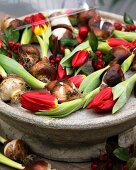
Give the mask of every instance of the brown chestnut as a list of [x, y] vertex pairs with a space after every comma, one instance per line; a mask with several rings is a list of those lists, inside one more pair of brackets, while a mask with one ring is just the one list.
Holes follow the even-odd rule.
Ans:
[[124, 80], [124, 75], [120, 65], [118, 64], [114, 64], [116, 65], [111, 66], [106, 72], [104, 75], [103, 80], [103, 82], [107, 84], [108, 86], [112, 87], [116, 85]]
[[58, 99], [59, 103], [60, 103], [76, 99], [81, 97], [81, 96], [80, 92], [76, 89], [75, 85], [69, 80], [64, 80], [58, 81], [54, 80], [56, 81], [50, 82], [48, 83], [47, 88], [49, 91], [50, 89], [51, 94], [55, 96]]
[[118, 47], [113, 48], [110, 50], [110, 54], [113, 55], [114, 58], [115, 59], [110, 62], [111, 66], [112, 65], [116, 63], [118, 64], [122, 64], [125, 59], [130, 56], [131, 52], [130, 51], [127, 47], [122, 46], [118, 46]]

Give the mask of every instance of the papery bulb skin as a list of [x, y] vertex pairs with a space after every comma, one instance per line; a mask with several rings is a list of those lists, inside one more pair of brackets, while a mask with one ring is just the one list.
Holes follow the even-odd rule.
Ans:
[[18, 50], [18, 54], [19, 56], [18, 61], [22, 66], [23, 64], [23, 67], [27, 70], [28, 70], [40, 60], [40, 53], [37, 47], [33, 45], [21, 45]]
[[44, 58], [44, 59], [40, 61], [34, 65], [29, 69], [29, 72], [35, 77], [40, 80], [44, 82], [48, 82], [50, 80], [55, 80], [57, 72], [57, 71], [54, 65], [51, 63], [50, 62], [47, 58]]
[[114, 28], [113, 24], [107, 21], [103, 22], [105, 21], [99, 21], [92, 23], [93, 22], [89, 22], [89, 27], [91, 31], [93, 30], [96, 36], [100, 37], [104, 39], [106, 39], [112, 36], [113, 30], [114, 32]]
[[28, 153], [28, 148], [27, 144], [22, 140], [20, 139], [16, 139], [14, 140], [13, 140], [5, 144], [4, 149], [4, 155], [9, 158], [15, 161], [17, 161], [21, 162], [27, 157]]
[[101, 19], [100, 14], [95, 10], [97, 9], [92, 9], [79, 13], [77, 17], [78, 25], [87, 26], [88, 26], [88, 21], [91, 20], [97, 20], [97, 21]]
[[26, 84], [24, 80], [20, 77], [16, 75], [9, 75], [1, 82], [0, 87], [0, 98], [4, 101], [9, 101], [18, 102], [18, 100], [21, 94], [22, 95], [26, 90]]
[[53, 170], [51, 168], [51, 164], [48, 163], [42, 160], [38, 160], [40, 161], [37, 161], [28, 166], [25, 166], [27, 167], [23, 170]]
[[72, 82], [73, 81], [67, 80], [59, 80], [61, 81], [57, 81], [49, 82], [47, 86], [47, 89], [50, 90], [51, 94], [57, 98], [59, 103], [63, 103], [64, 102], [73, 100], [81, 97], [81, 95], [79, 91], [77, 90], [75, 86]]

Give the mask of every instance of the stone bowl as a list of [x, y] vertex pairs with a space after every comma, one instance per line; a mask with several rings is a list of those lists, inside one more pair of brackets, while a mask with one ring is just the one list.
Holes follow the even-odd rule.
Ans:
[[[59, 118], [51, 118], [43, 116], [36, 116], [17, 106], [12, 106], [0, 101], [0, 114], [1, 130], [5, 132], [6, 136], [12, 138], [19, 137], [26, 141], [34, 152], [49, 159], [62, 161], [73, 162], [82, 162], [90, 160], [91, 157], [95, 155], [95, 150], [93, 146], [101, 143], [105, 142], [108, 137], [119, 134], [124, 131], [132, 127], [136, 124], [136, 99], [133, 97], [131, 97], [126, 105], [119, 112], [114, 115], [110, 113], [106, 114], [96, 114], [89, 110], [81, 110], [76, 112], [65, 118], [57, 119]], [[122, 21], [122, 16], [117, 15], [110, 13], [101, 11], [100, 13], [104, 18], [112, 20]]]

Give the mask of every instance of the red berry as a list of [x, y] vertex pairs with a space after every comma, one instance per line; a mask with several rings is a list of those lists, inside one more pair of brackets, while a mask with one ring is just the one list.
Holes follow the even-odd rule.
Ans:
[[125, 28], [126, 33], [127, 32], [130, 32], [131, 30], [130, 25], [127, 25]]
[[55, 59], [54, 58], [54, 56], [52, 54], [49, 58], [49, 60]]
[[52, 59], [51, 58], [50, 63], [55, 64], [56, 63], [54, 59]]
[[115, 21], [114, 26], [116, 30], [120, 30], [121, 32], [122, 28], [122, 24], [120, 22], [116, 22]]
[[12, 55], [13, 54], [9, 53], [6, 55], [10, 58], [12, 58]]
[[57, 56], [55, 59], [55, 62], [58, 63], [61, 61], [61, 58]]
[[98, 60], [92, 63], [92, 64], [95, 70], [97, 70], [101, 69], [105, 67], [105, 62], [103, 61]]
[[98, 168], [98, 167], [97, 163], [92, 163], [91, 166], [91, 170], [97, 170]]
[[102, 54], [101, 51], [97, 50], [97, 51], [94, 53], [98, 56]]
[[61, 46], [60, 48], [60, 52], [63, 56], [65, 52], [65, 47]]
[[89, 31], [88, 27], [84, 26], [81, 26], [79, 29], [79, 37], [81, 37], [85, 39], [87, 36]]
[[131, 31], [134, 31], [136, 28], [136, 26], [133, 24], [131, 24], [130, 27]]
[[15, 41], [9, 40], [8, 45], [11, 47], [13, 47], [15, 43], [13, 42]]

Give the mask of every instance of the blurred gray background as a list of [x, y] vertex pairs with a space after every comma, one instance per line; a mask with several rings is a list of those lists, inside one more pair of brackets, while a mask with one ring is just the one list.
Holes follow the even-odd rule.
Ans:
[[124, 11], [125, 11], [134, 18], [136, 19], [136, 0], [0, 0], [0, 12], [2, 17], [5, 14], [7, 14], [19, 17], [20, 16], [28, 14], [33, 12], [44, 11], [48, 9], [68, 8], [78, 8], [82, 6], [83, 4], [88, 3], [89, 6], [94, 6], [101, 10], [108, 11], [118, 14], [122, 14], [123, 16]]

